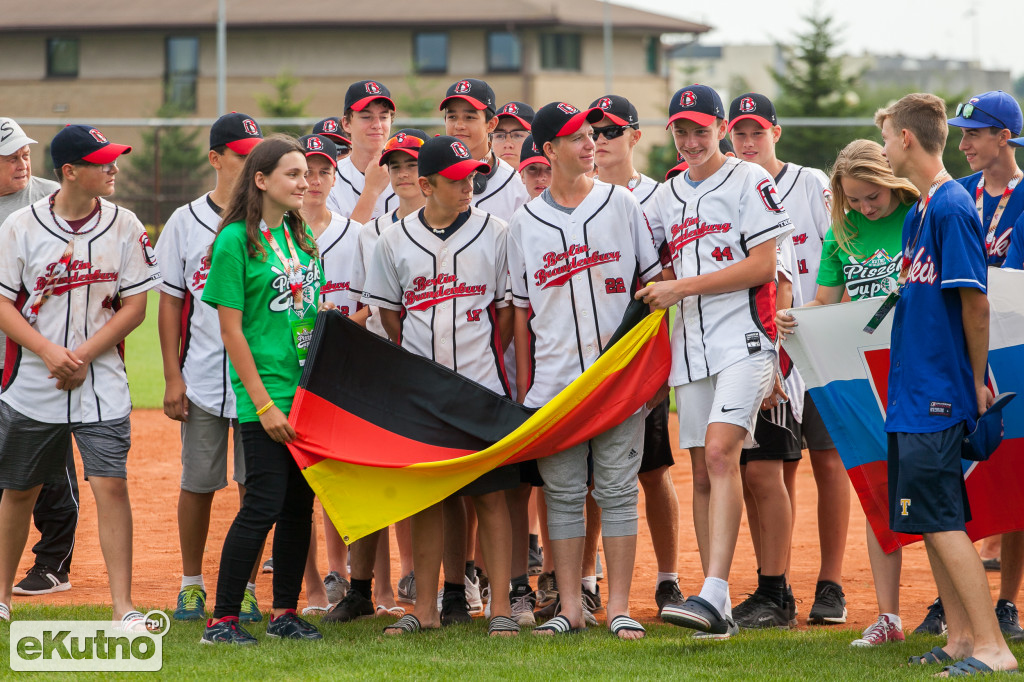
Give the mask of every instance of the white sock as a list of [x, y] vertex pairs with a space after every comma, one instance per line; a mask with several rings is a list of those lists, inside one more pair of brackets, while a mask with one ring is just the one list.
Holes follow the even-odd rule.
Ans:
[[180, 590], [184, 590], [188, 586], [194, 585], [198, 586], [205, 591], [205, 586], [202, 574], [195, 576], [182, 576], [181, 586]]
[[583, 587], [591, 592], [595, 592], [597, 587], [597, 580], [596, 576], [591, 576], [583, 577], [581, 583]]
[[731, 615], [731, 605], [728, 582], [719, 578], [709, 577], [705, 580], [699, 595], [701, 599], [703, 599], [712, 605], [723, 615]]
[[678, 582], [678, 573], [664, 573], [659, 571], [657, 574], [657, 581], [656, 585], [659, 585], [665, 581]]
[[899, 629], [902, 630], [902, 624], [900, 616], [892, 613], [882, 613], [880, 615], [885, 617]]
[[254, 582], [248, 582], [246, 588], [246, 590], [250, 591], [254, 593], [255, 593], [256, 586]]

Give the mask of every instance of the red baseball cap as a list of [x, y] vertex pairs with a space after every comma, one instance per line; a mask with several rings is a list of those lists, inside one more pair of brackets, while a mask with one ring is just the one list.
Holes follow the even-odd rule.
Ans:
[[574, 106], [564, 102], [552, 102], [542, 107], [535, 115], [532, 126], [532, 131], [535, 143], [538, 149], [543, 149], [544, 143], [553, 141], [557, 137], [570, 135], [578, 131], [586, 122], [593, 123], [600, 121], [606, 113], [600, 108], [593, 108], [582, 111]]

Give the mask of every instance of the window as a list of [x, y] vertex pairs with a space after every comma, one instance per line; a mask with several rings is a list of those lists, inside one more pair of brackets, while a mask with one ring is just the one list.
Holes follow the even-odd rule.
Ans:
[[48, 38], [47, 43], [47, 77], [77, 78], [79, 69], [79, 47], [77, 38]]
[[448, 34], [441, 32], [431, 32], [427, 33], [415, 33], [414, 38], [414, 61], [417, 72], [424, 73], [445, 73], [448, 69]]
[[165, 102], [184, 112], [192, 112], [196, 111], [197, 84], [199, 68], [199, 42], [197, 37], [191, 36], [167, 37], [166, 49]]
[[569, 34], [551, 33], [541, 35], [541, 68], [549, 70], [567, 70], [580, 71], [581, 40], [579, 34]]
[[660, 61], [661, 43], [660, 38], [656, 36], [651, 36], [647, 38], [646, 55], [646, 68], [648, 73], [657, 75], [659, 72]]
[[493, 72], [517, 72], [521, 70], [521, 46], [519, 36], [511, 32], [492, 32], [487, 35], [487, 49], [488, 71]]

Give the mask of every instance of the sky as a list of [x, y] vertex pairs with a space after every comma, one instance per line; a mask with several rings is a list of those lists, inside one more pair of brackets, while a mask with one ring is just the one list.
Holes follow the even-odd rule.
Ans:
[[840, 50], [846, 53], [902, 54], [913, 57], [943, 56], [955, 59], [979, 59], [985, 68], [1010, 70], [1015, 78], [1024, 74], [1024, 30], [1012, 11], [1013, 5], [1021, 0], [881, 0], [778, 0], [771, 4], [760, 0], [733, 0], [701, 3], [690, 0], [613, 0], [617, 3], [708, 24], [716, 28], [701, 38], [701, 43], [712, 44], [794, 42], [794, 36], [805, 30], [807, 24], [800, 20], [818, 6], [841, 27]]

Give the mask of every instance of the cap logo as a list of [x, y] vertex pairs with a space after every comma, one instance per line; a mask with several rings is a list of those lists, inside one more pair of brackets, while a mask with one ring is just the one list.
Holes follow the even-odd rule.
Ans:
[[108, 141], [101, 132], [96, 129], [90, 129], [89, 134], [98, 142], [102, 144], [108, 144]]
[[396, 144], [402, 144], [404, 143], [406, 138], [406, 134], [401, 132], [396, 135], [394, 139]]
[[969, 103], [976, 103], [981, 98], [977, 97], [972, 97], [969, 101]]
[[365, 85], [365, 89], [368, 94], [376, 95], [382, 93], [381, 86], [377, 83], [372, 81], [368, 81]]
[[307, 139], [306, 144], [307, 150], [314, 151], [318, 151], [323, 149], [323, 145], [321, 141], [318, 137], [314, 136]]
[[612, 105], [611, 99], [607, 97], [603, 97], [597, 102], [596, 106], [601, 109], [606, 110], [610, 109]]
[[580, 113], [580, 110], [573, 106], [569, 104], [562, 102], [557, 105], [557, 108], [564, 113], [571, 115], [574, 115]]
[[502, 108], [502, 113], [505, 113], [515, 115], [519, 112], [518, 106], [514, 103], [508, 103]]
[[686, 107], [693, 107], [696, 103], [696, 97], [692, 91], [687, 90], [682, 93], [680, 99], [680, 106], [685, 108]]
[[471, 92], [471, 83], [467, 80], [462, 80], [457, 83], [454, 88], [454, 92], [458, 94], [463, 94]]
[[333, 133], [337, 132], [338, 128], [337, 122], [332, 119], [324, 120], [323, 129], [324, 133]]
[[540, 154], [540, 152], [537, 147], [535, 142], [531, 142], [532, 150], [535, 154]]
[[461, 158], [469, 158], [469, 153], [466, 147], [460, 142], [457, 141], [450, 144], [451, 148], [456, 155]]
[[244, 130], [250, 135], [259, 135], [259, 131], [257, 127], [255, 122], [251, 119], [244, 119], [242, 123]]
[[756, 103], [751, 97], [745, 97], [740, 100], [739, 106], [739, 110], [744, 113], [752, 112], [756, 110]]

